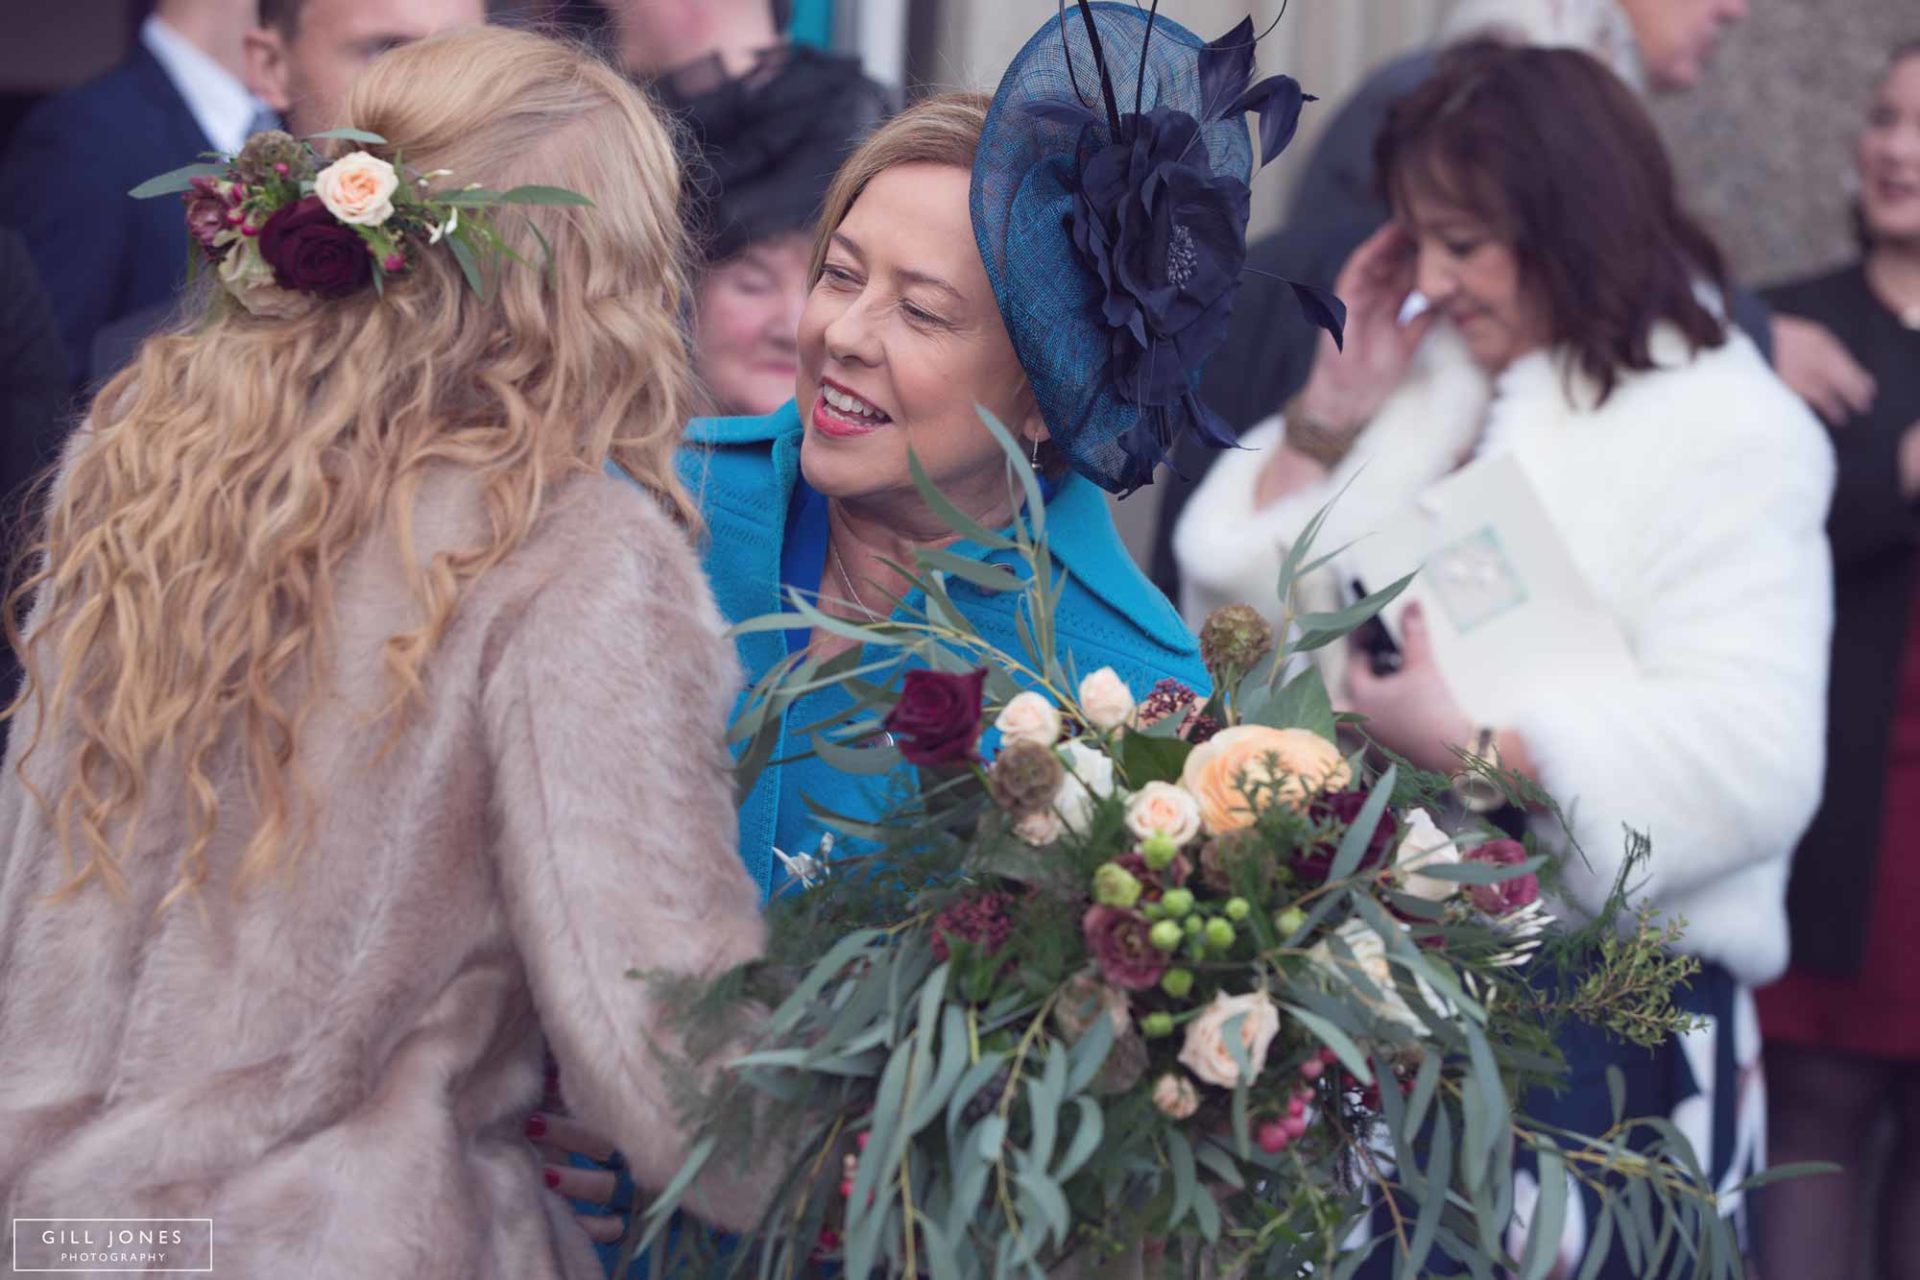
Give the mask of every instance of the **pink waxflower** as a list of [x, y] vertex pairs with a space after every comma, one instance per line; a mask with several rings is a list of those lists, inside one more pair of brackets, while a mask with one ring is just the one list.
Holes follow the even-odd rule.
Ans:
[[215, 243], [219, 236], [229, 229], [229, 213], [232, 203], [213, 178], [193, 178], [191, 189], [185, 195], [187, 225], [192, 238], [209, 257], [216, 260], [226, 253], [226, 246]]

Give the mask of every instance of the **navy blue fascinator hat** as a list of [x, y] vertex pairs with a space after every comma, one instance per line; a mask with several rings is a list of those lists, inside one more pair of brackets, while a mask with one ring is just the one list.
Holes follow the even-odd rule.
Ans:
[[[1016, 57], [995, 94], [971, 174], [971, 221], [996, 301], [1055, 445], [1082, 475], [1121, 495], [1147, 484], [1182, 430], [1220, 447], [1233, 444], [1233, 432], [1201, 402], [1197, 390], [1204, 364], [1225, 339], [1245, 259], [1253, 149], [1245, 117], [1259, 116], [1262, 165], [1291, 141], [1306, 97], [1292, 77], [1276, 76], [1253, 84], [1255, 32], [1250, 19], [1210, 45], [1151, 9], [1082, 0], [1050, 19]], [[1294, 285], [1307, 314], [1339, 337], [1345, 309], [1323, 289]]]

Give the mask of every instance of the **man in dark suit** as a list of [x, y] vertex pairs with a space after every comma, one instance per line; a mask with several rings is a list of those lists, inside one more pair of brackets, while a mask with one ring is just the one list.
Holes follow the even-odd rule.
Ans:
[[97, 331], [120, 317], [168, 302], [184, 279], [188, 257], [178, 200], [134, 201], [126, 193], [140, 182], [210, 151], [238, 149], [262, 111], [242, 80], [241, 42], [252, 10], [251, 0], [161, 0], [125, 62], [94, 81], [46, 99], [22, 121], [0, 166], [0, 222], [15, 228], [25, 239], [54, 308], [72, 385], [84, 386], [98, 374], [90, 356]]
[[284, 117], [291, 132], [303, 137], [345, 124], [341, 116], [351, 84], [372, 60], [386, 50], [453, 29], [484, 24], [488, 18], [485, 0], [257, 0], [257, 22], [245, 37], [249, 82], [260, 96]]
[[718, 57], [720, 70], [735, 77], [750, 69], [761, 52], [780, 43], [785, 22], [779, 6], [766, 0], [599, 0], [612, 28], [615, 58], [630, 75], [645, 81], [709, 57]]
[[16, 233], [0, 227], [0, 531], [13, 527], [29, 484], [56, 460], [65, 434], [68, 400], [64, 360], [51, 306], [23, 241]]

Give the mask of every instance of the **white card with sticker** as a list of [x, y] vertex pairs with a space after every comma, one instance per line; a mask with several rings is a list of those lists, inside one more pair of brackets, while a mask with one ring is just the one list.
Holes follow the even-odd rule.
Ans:
[[1565, 686], [1571, 671], [1582, 681], [1631, 676], [1634, 656], [1614, 620], [1603, 610], [1519, 462], [1509, 455], [1477, 461], [1432, 486], [1404, 511], [1358, 541], [1340, 557], [1342, 576], [1373, 591], [1419, 569], [1415, 580], [1383, 617], [1396, 642], [1401, 639], [1400, 617], [1408, 603], [1422, 603], [1438, 663], [1457, 699], [1476, 723], [1504, 726], [1524, 709]]

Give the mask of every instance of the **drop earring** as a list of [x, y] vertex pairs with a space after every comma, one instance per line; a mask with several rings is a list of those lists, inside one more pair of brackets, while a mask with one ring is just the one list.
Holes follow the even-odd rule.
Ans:
[[1036, 472], [1040, 472], [1041, 466], [1038, 456], [1041, 441], [1037, 437], [1032, 440], [1032, 447], [1030, 457], [1030, 465], [1032, 470]]

